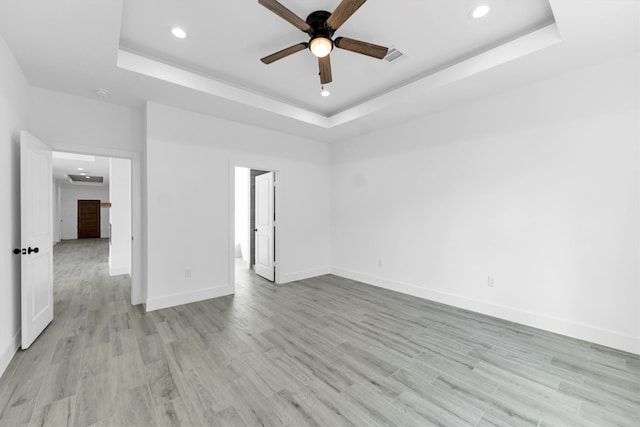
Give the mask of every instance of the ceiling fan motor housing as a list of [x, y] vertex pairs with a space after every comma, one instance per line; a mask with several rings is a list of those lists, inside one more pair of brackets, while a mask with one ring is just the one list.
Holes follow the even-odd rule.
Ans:
[[326, 26], [327, 19], [331, 16], [330, 12], [320, 10], [320, 11], [311, 12], [306, 19], [306, 22], [312, 27], [312, 31], [310, 33], [312, 39], [318, 37], [323, 37], [331, 39], [335, 31]]

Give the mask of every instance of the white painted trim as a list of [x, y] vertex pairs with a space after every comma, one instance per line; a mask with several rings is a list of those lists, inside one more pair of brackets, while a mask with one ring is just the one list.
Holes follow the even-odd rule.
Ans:
[[127, 266], [123, 266], [119, 267], [109, 267], [109, 275], [111, 276], [115, 276], [129, 274], [129, 270]]
[[556, 22], [510, 41], [484, 52], [435, 72], [429, 72], [390, 91], [381, 94], [350, 108], [329, 116], [327, 128], [333, 128], [371, 114], [398, 102], [402, 102], [409, 96], [416, 93], [427, 93], [433, 90], [464, 79], [546, 48], [562, 41]]
[[[636, 321], [636, 325], [638, 326], [638, 330], [640, 330], [640, 291], [638, 294], [638, 309]], [[640, 173], [638, 172], [637, 178], [638, 182], [638, 200], [640, 200]], [[636, 277], [640, 278], [640, 251], [638, 251], [638, 276]], [[638, 227], [638, 246], [640, 249], [640, 227]], [[638, 168], [635, 170], [640, 172], [640, 161], [640, 156], [637, 156], [638, 160]], [[637, 147], [639, 153], [640, 151], [640, 137], [637, 140]], [[637, 123], [640, 123], [640, 109], [638, 109], [638, 119]], [[638, 66], [640, 66], [640, 54], [638, 57]], [[636, 95], [640, 96], [640, 92]], [[640, 216], [638, 220], [640, 223]], [[637, 353], [640, 353], [638, 350]]]
[[328, 121], [327, 117], [312, 111], [293, 105], [270, 96], [235, 86], [216, 79], [210, 76], [206, 76], [173, 66], [163, 62], [143, 56], [139, 54], [118, 48], [116, 66], [122, 69], [158, 79], [204, 93], [258, 108], [314, 125], [326, 128]]
[[337, 267], [331, 267], [331, 273], [338, 276], [362, 282], [371, 285], [468, 310], [559, 334], [595, 343], [633, 353], [640, 354], [640, 338], [568, 320], [547, 316], [529, 311], [468, 298], [458, 295], [445, 293], [440, 291], [360, 273], [348, 269]]
[[18, 330], [6, 347], [0, 353], [0, 376], [2, 376], [19, 348], [21, 343], [21, 329]]
[[276, 262], [275, 269], [275, 283], [278, 284], [284, 283], [283, 279], [284, 273], [283, 265], [286, 265], [287, 260], [283, 258], [282, 254], [286, 252], [282, 249], [286, 246], [286, 241], [283, 245], [285, 235], [284, 231], [286, 226], [286, 207], [283, 203], [284, 197], [284, 191], [286, 183], [283, 179], [283, 174], [277, 169], [273, 169], [276, 185], [274, 194], [275, 206], [276, 227], [275, 228], [275, 258]]
[[283, 278], [282, 284], [287, 283], [325, 275], [331, 273], [331, 269], [328, 265], [324, 267], [322, 267], [306, 270], [285, 274], [284, 273]]
[[146, 312], [196, 302], [219, 297], [229, 295], [234, 293], [234, 286], [225, 285], [223, 286], [212, 287], [193, 291], [179, 293], [148, 299], [146, 303]]
[[228, 165], [229, 178], [230, 182], [228, 197], [229, 211], [228, 221], [229, 227], [228, 243], [229, 251], [228, 277], [230, 285], [233, 289], [233, 293], [235, 293], [235, 193], [236, 189], [235, 176], [235, 166], [230, 158]]

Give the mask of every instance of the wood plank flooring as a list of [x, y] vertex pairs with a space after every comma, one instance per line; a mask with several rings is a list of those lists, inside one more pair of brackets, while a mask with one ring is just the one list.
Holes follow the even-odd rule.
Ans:
[[640, 357], [631, 354], [361, 284], [331, 275], [277, 286], [239, 269], [235, 295], [148, 313], [129, 303], [130, 284], [126, 276], [108, 277], [106, 262], [108, 243], [100, 239], [63, 242], [55, 246], [55, 320], [27, 351], [19, 351], [0, 380], [0, 425], [100, 426], [151, 425], [186, 426], [547, 426], [640, 426]]

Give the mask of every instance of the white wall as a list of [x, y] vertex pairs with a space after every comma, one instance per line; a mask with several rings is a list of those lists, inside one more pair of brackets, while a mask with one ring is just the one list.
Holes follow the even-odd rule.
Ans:
[[110, 177], [109, 188], [111, 207], [108, 209], [111, 228], [110, 233], [109, 260], [109, 271], [110, 275], [131, 274], [131, 162], [127, 159], [118, 159], [110, 158], [109, 163], [109, 175]]
[[[148, 210], [148, 310], [204, 299], [233, 292], [233, 259], [234, 227], [229, 227], [233, 219], [234, 195], [231, 186], [234, 175], [234, 165], [278, 171], [278, 211], [277, 270], [281, 281], [286, 282], [329, 272], [329, 148], [326, 144], [155, 104], [147, 103], [147, 182]], [[191, 277], [185, 279], [185, 269], [190, 269]]]
[[[63, 185], [61, 188], [62, 196], [62, 201], [61, 205], [62, 215], [61, 231], [63, 240], [78, 239], [77, 230], [77, 204], [78, 200], [99, 200], [104, 203], [109, 201], [109, 186], [98, 187]], [[100, 238], [108, 238], [109, 234], [109, 208], [100, 208]]]
[[81, 148], [85, 151], [91, 148], [100, 149], [120, 150], [124, 152], [141, 152], [143, 145], [143, 139], [144, 127], [142, 110], [119, 105], [111, 104], [99, 98], [93, 99], [84, 98], [39, 88], [31, 87], [29, 92], [31, 103], [28, 123], [31, 133], [51, 146], [54, 150], [61, 151], [60, 147], [65, 148]]
[[0, 34], [0, 205], [0, 242], [3, 242], [3, 248], [0, 252], [0, 375], [4, 372], [20, 343], [20, 256], [12, 253], [13, 248], [20, 248], [20, 238], [19, 157], [19, 131], [25, 128], [28, 111], [28, 84], [20, 68]]
[[249, 261], [249, 232], [250, 222], [250, 169], [236, 166], [235, 171], [235, 256], [238, 258], [242, 257], [244, 261]]
[[[399, 126], [332, 146], [332, 272], [346, 277], [622, 349], [640, 353], [639, 228], [639, 139], [638, 122], [639, 72], [637, 56], [622, 58], [573, 72]], [[495, 289], [487, 286], [488, 276], [495, 276]]]

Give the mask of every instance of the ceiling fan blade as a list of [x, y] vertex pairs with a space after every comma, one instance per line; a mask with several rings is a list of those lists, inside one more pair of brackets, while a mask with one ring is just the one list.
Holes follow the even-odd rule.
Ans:
[[325, 24], [333, 30], [336, 30], [354, 13], [367, 1], [365, 0], [342, 0], [342, 1], [327, 20]]
[[285, 20], [292, 24], [298, 28], [303, 31], [308, 32], [312, 31], [311, 26], [276, 0], [258, 0], [258, 3], [262, 5]]
[[261, 59], [262, 63], [269, 64], [292, 54], [298, 52], [307, 48], [308, 44], [306, 43], [299, 43], [289, 47], [267, 56]]
[[337, 37], [334, 43], [336, 47], [354, 52], [373, 57], [379, 59], [383, 59], [386, 55], [388, 51], [388, 48], [381, 46], [357, 40], [343, 37]]
[[320, 72], [320, 80], [322, 85], [332, 82], [332, 77], [330, 59], [330, 55], [326, 56], [318, 59], [319, 68]]

